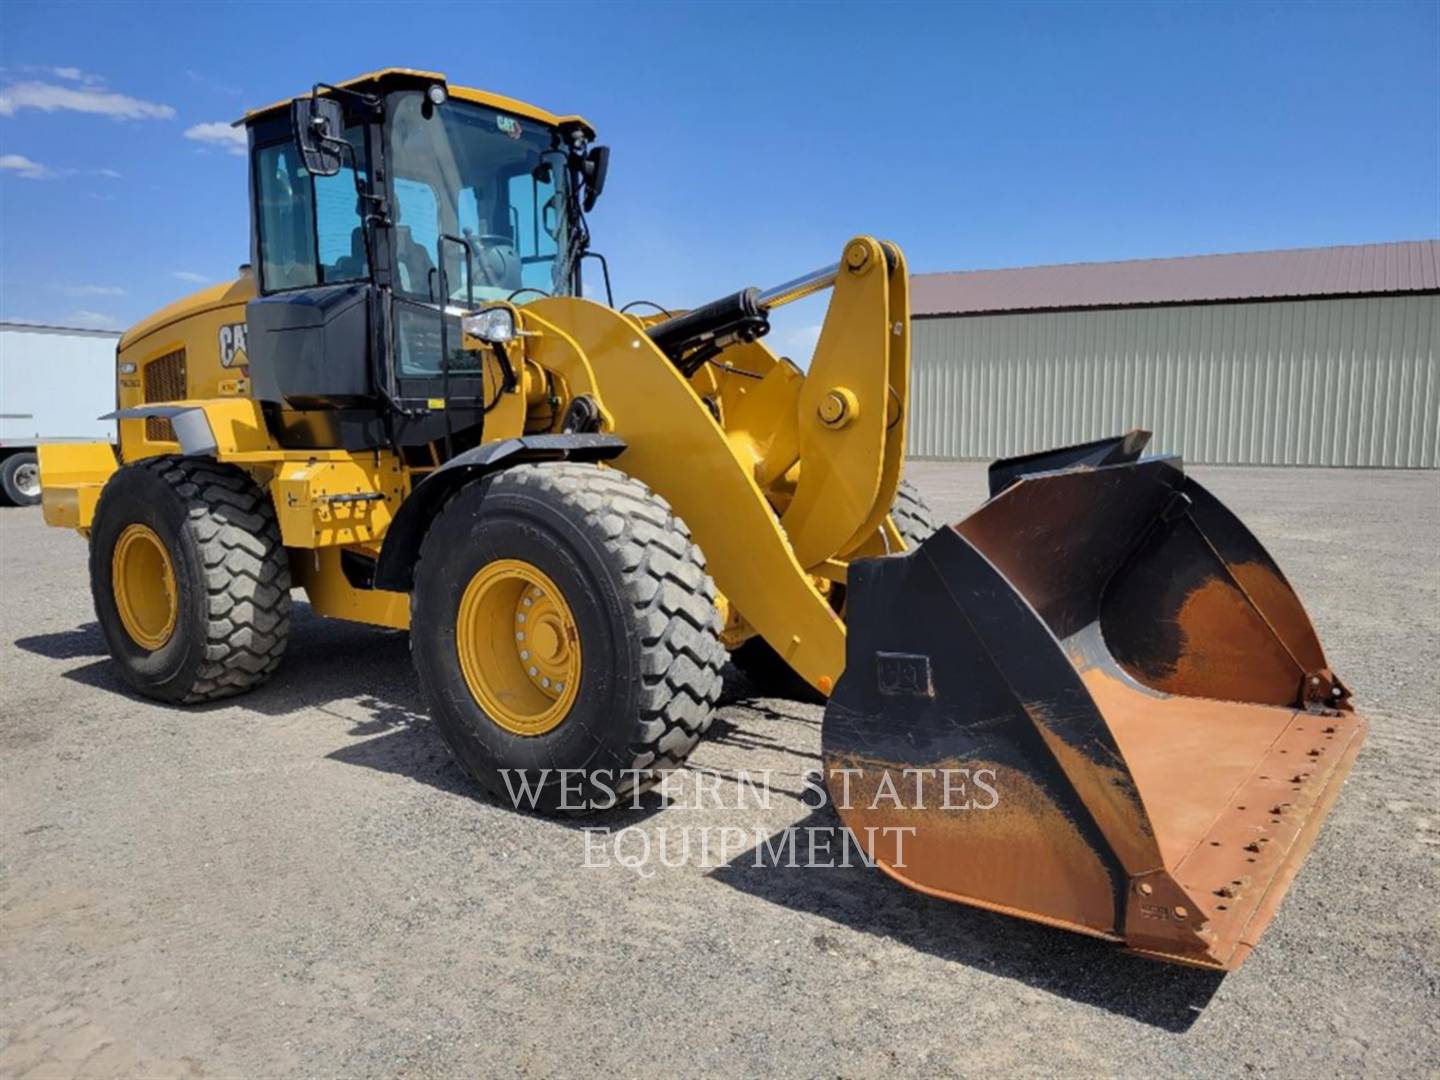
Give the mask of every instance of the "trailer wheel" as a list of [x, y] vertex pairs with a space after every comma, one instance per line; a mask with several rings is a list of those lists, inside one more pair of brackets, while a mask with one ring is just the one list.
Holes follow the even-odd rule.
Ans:
[[18, 506], [30, 506], [40, 502], [41, 496], [38, 457], [34, 452], [22, 452], [8, 455], [0, 463], [0, 493], [12, 504]]
[[242, 693], [266, 681], [279, 666], [288, 637], [291, 607], [289, 566], [269, 497], [242, 470], [198, 459], [166, 456], [145, 459], [122, 467], [105, 485], [96, 510], [90, 548], [90, 575], [95, 608], [112, 656], [128, 684], [146, 696], [169, 702], [194, 703]]
[[491, 796], [522, 808], [552, 814], [604, 808], [643, 789], [685, 760], [709, 725], [722, 685], [723, 649], [714, 586], [685, 524], [657, 494], [619, 470], [576, 462], [519, 465], [461, 489], [438, 515], [422, 544], [412, 596], [411, 651], [434, 721], [459, 763]]
[[[746, 640], [730, 654], [732, 660], [761, 695], [819, 704], [824, 702], [824, 697], [797, 674], [779, 655], [767, 641], [757, 635]], [[912, 549], [935, 532], [939, 527], [927, 502], [914, 485], [902, 480], [897, 489], [891, 510], [891, 518], [908, 549]], [[843, 602], [843, 588], [838, 588], [832, 595], [832, 601], [837, 606]]]

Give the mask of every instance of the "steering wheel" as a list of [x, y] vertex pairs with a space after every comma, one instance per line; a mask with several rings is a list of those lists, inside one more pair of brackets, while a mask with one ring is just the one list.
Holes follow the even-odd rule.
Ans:
[[478, 284], [498, 288], [513, 289], [521, 283], [520, 260], [512, 239], [506, 234], [478, 233], [466, 231], [465, 237], [474, 256], [473, 261]]

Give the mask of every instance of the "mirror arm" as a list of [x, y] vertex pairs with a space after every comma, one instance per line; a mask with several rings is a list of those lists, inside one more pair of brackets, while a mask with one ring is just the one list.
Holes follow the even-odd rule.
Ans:
[[378, 95], [365, 93], [334, 85], [316, 82], [313, 86], [311, 98], [312, 102], [319, 97], [322, 90], [326, 91], [329, 96], [348, 100], [362, 106], [368, 114], [365, 119], [372, 120], [379, 118], [382, 110], [382, 98]]

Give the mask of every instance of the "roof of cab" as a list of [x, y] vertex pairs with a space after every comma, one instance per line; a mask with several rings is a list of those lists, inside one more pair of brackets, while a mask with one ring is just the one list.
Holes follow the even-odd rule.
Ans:
[[[405, 68], [387, 68], [363, 74], [334, 85], [340, 88], [350, 88], [391, 79], [422, 80], [443, 83], [452, 98], [481, 104], [549, 125], [580, 124], [591, 138], [596, 134], [593, 126], [580, 115], [558, 115], [530, 104], [502, 95], [467, 87], [450, 85], [446, 76], [441, 73]], [[235, 125], [248, 124], [286, 108], [294, 101], [310, 95], [304, 94], [276, 102], [258, 109], [249, 110]]]

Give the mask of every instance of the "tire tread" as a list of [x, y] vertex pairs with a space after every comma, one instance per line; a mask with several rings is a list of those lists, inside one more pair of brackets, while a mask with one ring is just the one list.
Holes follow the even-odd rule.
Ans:
[[[551, 462], [513, 466], [490, 479], [491, 488], [528, 490], [579, 509], [587, 531], [609, 552], [620, 572], [623, 591], [641, 642], [639, 712], [632, 745], [632, 769], [658, 773], [680, 766], [711, 725], [723, 685], [721, 671], [728, 656], [720, 639], [721, 624], [714, 583], [706, 571], [704, 557], [687, 527], [666, 501], [642, 482], [618, 470], [585, 463]], [[419, 561], [428, 557], [423, 543]]]
[[197, 546], [204, 569], [203, 580], [195, 584], [204, 589], [207, 614], [204, 659], [190, 687], [178, 700], [186, 704], [212, 701], [249, 691], [267, 681], [280, 666], [288, 639], [291, 620], [291, 580], [288, 561], [271, 500], [242, 470], [204, 459], [164, 455], [143, 460], [129, 467], [149, 469], [187, 503], [187, 526]]

